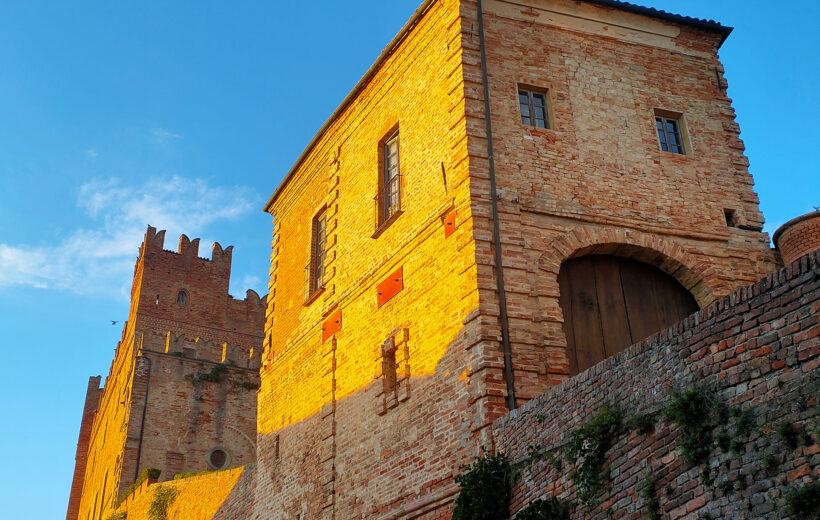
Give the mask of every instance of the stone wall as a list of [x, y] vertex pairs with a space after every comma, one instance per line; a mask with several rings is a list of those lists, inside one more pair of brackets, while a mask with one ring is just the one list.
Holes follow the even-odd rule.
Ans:
[[[577, 504], [577, 486], [569, 475], [579, 461], [557, 465], [574, 431], [592, 419], [605, 405], [619, 408], [628, 416], [660, 413], [673, 399], [674, 394], [698, 387], [728, 409], [728, 420], [715, 422], [707, 463], [699, 467], [686, 462], [680, 453], [681, 427], [658, 414], [653, 432], [645, 435], [632, 430], [619, 436], [605, 457], [609, 476], [602, 491], [595, 496], [587, 517], [583, 507], [577, 507], [574, 518], [641, 518], [650, 512], [643, 491], [647, 475], [654, 475], [658, 510], [664, 518], [788, 518], [785, 495], [803, 482], [820, 475], [820, 449], [817, 429], [820, 424], [820, 250], [754, 284], [732, 293], [685, 320], [556, 387], [497, 421], [493, 428], [497, 451], [510, 457], [521, 474], [514, 485], [513, 512], [536, 499], [556, 496]], [[796, 443], [790, 446], [783, 434], [791, 429]]]

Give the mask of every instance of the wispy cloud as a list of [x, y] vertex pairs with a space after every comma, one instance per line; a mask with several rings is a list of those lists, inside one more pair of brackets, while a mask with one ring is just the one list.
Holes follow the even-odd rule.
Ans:
[[183, 135], [167, 130], [163, 128], [156, 128], [151, 131], [152, 135], [157, 142], [161, 144], [165, 144], [171, 141], [182, 139], [184, 139]]
[[85, 156], [92, 162], [96, 161], [97, 157], [99, 156], [99, 152], [95, 149], [93, 148], [89, 148], [91, 149], [86, 149], [84, 152]]
[[216, 222], [236, 219], [256, 208], [259, 199], [247, 188], [214, 186], [204, 179], [176, 177], [166, 179], [151, 179], [140, 185], [130, 185], [119, 179], [93, 180], [82, 185], [78, 191], [77, 206], [95, 221], [95, 226], [76, 229], [58, 244], [51, 246], [0, 243], [0, 286], [23, 286], [60, 289], [83, 294], [98, 293], [111, 295], [128, 290], [135, 257], [147, 224], [168, 230], [168, 237], [174, 237], [184, 232], [190, 236], [201, 236]]
[[251, 289], [257, 292], [261, 296], [266, 295], [267, 290], [262, 280], [259, 276], [251, 275], [245, 275], [238, 283], [237, 291], [232, 291], [233, 296], [240, 299], [243, 299], [247, 290]]

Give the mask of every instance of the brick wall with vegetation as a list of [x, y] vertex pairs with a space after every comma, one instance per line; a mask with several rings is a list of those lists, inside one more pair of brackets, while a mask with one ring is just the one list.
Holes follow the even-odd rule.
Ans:
[[555, 498], [573, 510], [571, 518], [694, 518], [817, 518], [820, 506], [820, 408], [818, 402], [820, 387], [820, 251], [816, 251], [781, 270], [718, 301], [680, 323], [636, 345], [556, 387], [495, 423], [496, 451], [509, 461], [512, 486], [510, 510], [522, 518], [542, 518], [528, 514], [547, 503], [538, 500]]
[[[228, 506], [223, 504], [238, 484], [243, 482], [246, 469], [252, 470], [252, 464], [249, 468], [243, 467], [217, 472], [206, 473], [159, 483], [147, 483], [140, 486], [127, 498], [117, 510], [104, 517], [107, 520], [181, 520], [198, 520], [215, 518], [218, 512]], [[232, 507], [237, 508], [241, 503], [241, 493], [231, 495]], [[247, 516], [235, 516], [232, 518], [244, 518]]]

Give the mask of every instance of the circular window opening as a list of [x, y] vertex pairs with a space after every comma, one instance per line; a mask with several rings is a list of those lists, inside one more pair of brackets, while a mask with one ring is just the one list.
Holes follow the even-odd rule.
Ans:
[[178, 293], [177, 299], [177, 303], [182, 306], [185, 306], [187, 303], [188, 295], [186, 291], [181, 289]]
[[215, 448], [209, 453], [208, 458], [208, 462], [210, 466], [214, 469], [223, 469], [227, 467], [230, 460], [230, 458], [227, 452], [221, 448]]

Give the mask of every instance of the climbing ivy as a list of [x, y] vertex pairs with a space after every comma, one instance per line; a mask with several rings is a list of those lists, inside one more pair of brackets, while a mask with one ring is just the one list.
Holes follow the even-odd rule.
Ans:
[[660, 520], [661, 516], [660, 511], [660, 501], [657, 495], [657, 476], [653, 473], [649, 472], [643, 480], [641, 493], [644, 501], [644, 516], [652, 520]]
[[155, 490], [148, 511], [148, 520], [167, 520], [167, 513], [170, 506], [174, 501], [179, 493], [178, 489], [163, 485], [159, 485]]
[[567, 462], [579, 464], [569, 475], [577, 487], [577, 497], [586, 505], [590, 505], [606, 480], [605, 461], [605, 454], [612, 446], [617, 438], [623, 431], [623, 421], [622, 412], [618, 408], [605, 405], [600, 412], [580, 428], [574, 431], [566, 451]]
[[554, 497], [548, 500], [544, 499], [536, 500], [524, 508], [516, 515], [515, 520], [570, 520], [573, 508], [571, 504]]

